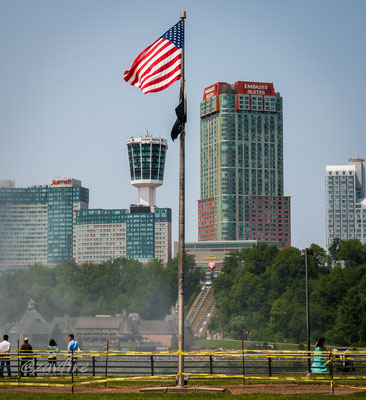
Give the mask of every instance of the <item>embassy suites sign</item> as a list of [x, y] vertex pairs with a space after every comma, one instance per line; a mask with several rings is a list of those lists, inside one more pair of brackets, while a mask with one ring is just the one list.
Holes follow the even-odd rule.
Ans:
[[[259, 95], [257, 96], [275, 96], [275, 92], [274, 88], [273, 83], [256, 82], [241, 81], [237, 81], [234, 85], [234, 93], [231, 94]], [[215, 84], [206, 88], [205, 87], [203, 99], [204, 101], [209, 99], [220, 94], [230, 93], [230, 90], [225, 89], [229, 86], [227, 83], [219, 82]]]
[[239, 81], [235, 83], [237, 95], [238, 94], [256, 95], [267, 96], [275, 96], [275, 92], [274, 90], [273, 83], [251, 82], [247, 82]]
[[244, 87], [245, 92], [246, 90], [246, 94], [259, 95], [265, 95], [268, 90], [268, 85], [249, 84], [245, 84]]

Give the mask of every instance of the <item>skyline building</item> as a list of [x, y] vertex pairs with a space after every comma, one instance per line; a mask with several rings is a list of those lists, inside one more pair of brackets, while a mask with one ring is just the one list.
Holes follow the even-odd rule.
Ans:
[[328, 250], [334, 239], [338, 238], [343, 240], [354, 239], [359, 239], [362, 243], [366, 243], [366, 210], [365, 187], [365, 160], [361, 158], [350, 158], [347, 165], [326, 165], [326, 177], [325, 181], [326, 197], [326, 246]]
[[219, 82], [206, 88], [200, 106], [200, 199], [198, 203], [198, 241], [213, 240], [256, 240], [260, 242], [271, 243], [287, 246], [291, 246], [291, 213], [290, 196], [284, 196], [283, 151], [283, 102], [280, 93], [276, 93], [272, 83], [238, 81], [233, 84]]
[[166, 151], [168, 147], [166, 139], [153, 138], [148, 132], [145, 137], [127, 139], [127, 145], [131, 184], [138, 188], [138, 202], [125, 209], [108, 210], [98, 209], [83, 210], [77, 213], [76, 218], [74, 242], [74, 256], [77, 263], [94, 262], [102, 262], [112, 258], [123, 257], [136, 259], [144, 263], [156, 258], [161, 259], [166, 264], [171, 257], [171, 208], [157, 208], [156, 203], [156, 188], [163, 184]]
[[87, 209], [89, 201], [89, 189], [82, 187], [81, 181], [70, 178], [56, 178], [51, 180], [50, 185], [36, 185], [26, 188], [15, 188], [15, 181], [0, 181], [0, 267], [11, 270], [33, 264], [40, 263], [47, 265], [55, 265], [65, 260], [73, 258], [73, 229], [77, 211]]
[[27, 188], [15, 188], [15, 182], [7, 180], [0, 181], [0, 273], [6, 270], [11, 271], [37, 263], [52, 266], [72, 258], [79, 264], [90, 262], [101, 263], [113, 258], [123, 257], [135, 259], [145, 263], [155, 258], [161, 259], [165, 264], [171, 257], [171, 209], [156, 207], [156, 188], [163, 184], [166, 151], [168, 147], [166, 139], [153, 138], [148, 133], [145, 137], [127, 139], [127, 145], [130, 167], [131, 184], [138, 188], [138, 202], [125, 209], [106, 210], [102, 209], [89, 209], [89, 190], [82, 187], [81, 181], [70, 178], [60, 178], [52, 179], [50, 185], [38, 185]]

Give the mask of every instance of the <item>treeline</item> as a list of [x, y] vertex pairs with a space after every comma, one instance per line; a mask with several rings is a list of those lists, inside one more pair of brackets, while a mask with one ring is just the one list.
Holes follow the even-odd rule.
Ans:
[[[33, 298], [37, 304], [36, 308], [46, 319], [50, 320], [55, 316], [62, 316], [66, 314], [73, 316], [93, 316], [99, 314], [120, 314], [125, 310], [129, 312], [138, 312], [143, 319], [161, 319], [170, 312], [172, 306], [176, 304], [178, 279], [177, 270], [177, 258], [173, 259], [164, 267], [159, 260], [154, 260], [145, 266], [137, 261], [120, 258], [99, 264], [87, 264], [79, 266], [74, 261], [66, 261], [53, 268], [36, 265], [30, 267], [26, 270], [10, 274], [6, 273], [0, 276], [0, 304], [2, 304], [0, 315], [0, 327], [8, 322], [17, 320], [25, 312], [29, 299]], [[192, 302], [200, 289], [200, 273], [194, 270], [195, 263], [193, 257], [185, 256], [185, 297], [186, 303]]]
[[[276, 247], [261, 245], [236, 252], [225, 259], [223, 271], [213, 284], [217, 308], [217, 314], [210, 323], [209, 328], [223, 331], [224, 335], [240, 340], [244, 330], [249, 331], [249, 336], [252, 340], [305, 342], [306, 337], [305, 294], [305, 275], [304, 258], [298, 249], [291, 247], [279, 251]], [[311, 247], [313, 254], [309, 259], [310, 310], [311, 338], [313, 344], [320, 335], [325, 335], [328, 343], [340, 345], [366, 345], [366, 247], [357, 240], [340, 241], [336, 239], [327, 255], [324, 249], [314, 243]]]

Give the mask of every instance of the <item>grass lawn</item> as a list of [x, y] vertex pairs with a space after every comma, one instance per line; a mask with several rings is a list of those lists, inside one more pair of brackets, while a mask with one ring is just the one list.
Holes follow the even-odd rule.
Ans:
[[[63, 400], [67, 399], [84, 400], [119, 400], [123, 398], [127, 400], [150, 400], [165, 399], [167, 400], [181, 398], [181, 399], [214, 400], [235, 398], [235, 400], [277, 400], [294, 399], [294, 395], [272, 394], [249, 394], [235, 395], [223, 393], [212, 394], [208, 393], [200, 393], [178, 394], [173, 393], [137, 394], [91, 394], [87, 393], [61, 394], [40, 393], [28, 394], [24, 393], [20, 394], [0, 393], [0, 400], [49, 400]], [[308, 395], [296, 395], [296, 400], [320, 400], [324, 400], [334, 398], [332, 395], [306, 394]], [[354, 393], [347, 395], [337, 395], [336, 400], [360, 400], [366, 398], [366, 393]]]
[[[201, 346], [205, 349], [214, 349], [221, 348], [224, 350], [242, 350], [242, 340], [217, 340], [201, 339], [197, 339], [193, 344]], [[299, 345], [291, 343], [276, 343], [268, 342], [268, 345], [273, 346], [273, 349], [282, 350], [299, 350]], [[263, 342], [245, 341], [245, 348], [248, 350], [259, 349], [263, 349]], [[265, 348], [268, 349], [268, 346]]]
[[[221, 348], [224, 350], [242, 350], [242, 340], [231, 340], [227, 339], [220, 340], [200, 339], [196, 339], [194, 343], [195, 345], [202, 346], [203, 349], [207, 350], [211, 350]], [[250, 350], [256, 350], [268, 349], [268, 346], [263, 347], [263, 343], [273, 347], [273, 350], [291, 350], [289, 351], [299, 350], [299, 344], [291, 343], [278, 343], [272, 342], [250, 341], [245, 341], [245, 349]], [[366, 348], [362, 347], [355, 348], [349, 347], [350, 351], [366, 351]], [[331, 348], [336, 348], [338, 347], [332, 344]], [[305, 345], [303, 345], [303, 350], [305, 350]]]

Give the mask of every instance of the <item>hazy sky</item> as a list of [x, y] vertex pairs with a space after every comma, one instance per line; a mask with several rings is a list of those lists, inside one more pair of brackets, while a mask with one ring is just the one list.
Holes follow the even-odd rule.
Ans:
[[[181, 8], [187, 10], [186, 31], [186, 73], [188, 104], [186, 151], [187, 241], [197, 240], [197, 201], [199, 197], [199, 107], [204, 88], [218, 81], [233, 83], [239, 80], [271, 82], [284, 98], [284, 146], [285, 194], [292, 196], [292, 244], [304, 248], [312, 243], [325, 244], [324, 175], [326, 164], [344, 164], [352, 156], [366, 157], [365, 67], [366, 1], [348, 0], [280, 0], [198, 1], [46, 0], [0, 0], [0, 179], [14, 179], [18, 187], [49, 183], [52, 177], [75, 177], [90, 189], [90, 208], [125, 208], [137, 201], [137, 190], [130, 185], [126, 146], [126, 138], [143, 135], [148, 128], [154, 136], [169, 138], [171, 127], [175, 120], [174, 109], [178, 103], [179, 82], [161, 93], [144, 95], [136, 88], [125, 83], [121, 76], [137, 55], [178, 21]], [[157, 189], [157, 202], [160, 207], [173, 207], [173, 240], [177, 239], [178, 199], [178, 165], [179, 143], [169, 141], [164, 187]]]

